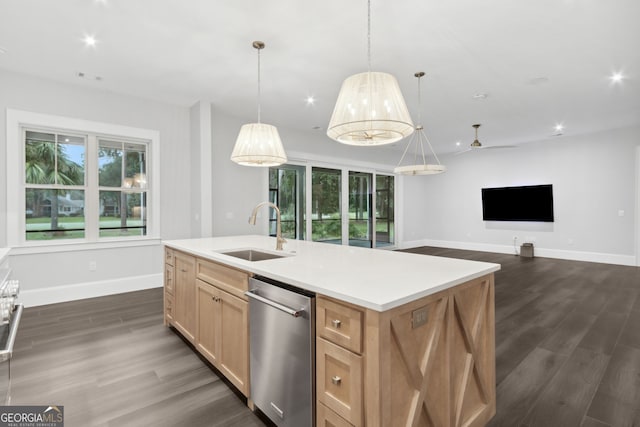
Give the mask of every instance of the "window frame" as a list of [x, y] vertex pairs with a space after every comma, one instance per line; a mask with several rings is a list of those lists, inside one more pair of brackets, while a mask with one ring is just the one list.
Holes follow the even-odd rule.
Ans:
[[[75, 245], [80, 249], [86, 249], [87, 245], [94, 247], [135, 246], [143, 245], [158, 241], [160, 237], [160, 184], [158, 176], [160, 161], [160, 142], [159, 131], [125, 126], [61, 116], [7, 109], [6, 131], [7, 135], [7, 166], [6, 170], [7, 188], [7, 243], [8, 247], [31, 248], [41, 247], [48, 248], [62, 247], [66, 251]], [[85, 166], [85, 237], [81, 239], [66, 239], [42, 241], [26, 240], [25, 157], [25, 129], [61, 133], [68, 132], [87, 136]], [[147, 234], [143, 236], [117, 237], [99, 237], [99, 218], [90, 218], [91, 212], [97, 212], [98, 196], [100, 189], [98, 185], [98, 175], [97, 142], [100, 138], [123, 140], [138, 143], [143, 142], [147, 143], [147, 192], [149, 200], [147, 223]], [[88, 191], [96, 191], [95, 197]]]

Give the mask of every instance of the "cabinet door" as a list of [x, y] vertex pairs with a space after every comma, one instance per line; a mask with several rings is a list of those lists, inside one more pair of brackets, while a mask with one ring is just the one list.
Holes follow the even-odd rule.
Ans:
[[174, 325], [189, 341], [194, 342], [195, 338], [196, 322], [196, 315], [195, 311], [196, 297], [195, 258], [191, 256], [177, 252], [175, 252], [174, 259], [174, 273], [175, 277], [174, 288]]
[[219, 302], [220, 316], [220, 341], [219, 368], [224, 375], [242, 392], [247, 396], [249, 392], [249, 349], [248, 318], [248, 303], [224, 291], [220, 291], [221, 298]]
[[220, 291], [213, 286], [199, 280], [197, 280], [197, 325], [196, 348], [215, 366], [219, 365], [218, 360], [220, 352]]

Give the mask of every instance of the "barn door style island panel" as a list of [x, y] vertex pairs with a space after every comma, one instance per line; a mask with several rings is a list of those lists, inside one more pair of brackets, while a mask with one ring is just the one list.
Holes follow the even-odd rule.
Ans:
[[[245, 292], [249, 291], [249, 277], [257, 276], [315, 294], [315, 361], [315, 418], [317, 427], [360, 426], [375, 427], [398, 426], [485, 426], [495, 413], [494, 272], [501, 268], [497, 264], [301, 241], [288, 241], [283, 251], [275, 251], [276, 238], [258, 236], [227, 237], [165, 241], [165, 324], [173, 326], [246, 397], [249, 406], [253, 407], [251, 396], [248, 330], [251, 323]], [[269, 414], [270, 408], [258, 408], [282, 423], [288, 416], [276, 407], [277, 415]]]

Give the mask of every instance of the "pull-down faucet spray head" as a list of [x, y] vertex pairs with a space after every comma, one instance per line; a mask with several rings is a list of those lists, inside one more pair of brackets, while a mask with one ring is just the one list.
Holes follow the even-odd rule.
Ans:
[[257, 213], [260, 207], [267, 205], [273, 208], [276, 212], [276, 250], [283, 250], [283, 245], [286, 241], [281, 234], [281, 218], [280, 209], [274, 204], [270, 202], [261, 202], [254, 208], [249, 219], [249, 224], [254, 225], [256, 224]]

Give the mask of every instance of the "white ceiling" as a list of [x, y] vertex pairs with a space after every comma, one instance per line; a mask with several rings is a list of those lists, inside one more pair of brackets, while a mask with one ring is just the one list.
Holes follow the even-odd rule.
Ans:
[[[267, 43], [262, 55], [262, 122], [309, 132], [325, 132], [340, 86], [346, 76], [367, 70], [367, 0], [187, 0], [0, 0], [0, 68], [185, 106], [210, 99], [215, 106], [250, 123], [256, 120], [257, 54], [251, 42], [259, 39]], [[426, 132], [438, 153], [457, 151], [456, 140], [465, 145], [473, 141], [472, 123], [481, 123], [480, 140], [486, 145], [516, 144], [553, 138], [555, 123], [565, 124], [564, 136], [640, 124], [640, 3], [636, 0], [485, 0], [426, 1], [422, 0], [372, 0], [372, 70], [392, 73], [397, 77], [415, 122], [419, 115], [416, 71], [428, 73], [422, 81], [423, 96], [422, 117]], [[89, 33], [99, 40], [95, 48], [86, 47], [81, 39]], [[608, 76], [621, 70], [626, 78], [619, 84], [612, 84]], [[304, 100], [311, 95], [317, 99], [315, 105], [307, 106]], [[484, 101], [472, 98], [479, 92], [488, 94]]]

